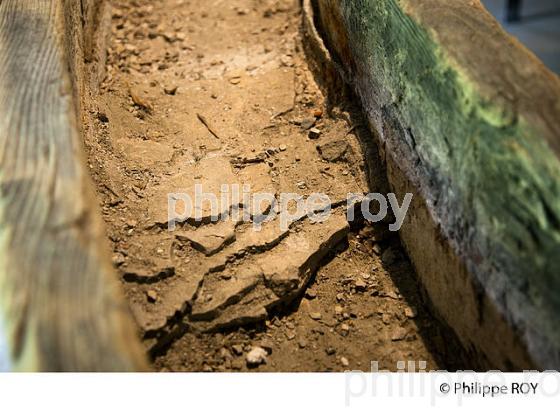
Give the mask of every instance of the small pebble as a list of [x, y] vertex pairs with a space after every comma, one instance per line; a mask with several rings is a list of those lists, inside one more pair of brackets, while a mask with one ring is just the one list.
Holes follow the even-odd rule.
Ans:
[[364, 280], [360, 279], [359, 279], [355, 281], [354, 286], [356, 290], [361, 292], [366, 290], [367, 288], [367, 284]]
[[308, 130], [311, 129], [314, 125], [316, 121], [315, 118], [305, 118], [307, 119], [303, 119], [300, 123], [300, 125], [304, 130]]
[[168, 86], [164, 88], [164, 90], [165, 94], [170, 95], [175, 95], [177, 91], [178, 87], [174, 85], [172, 86]]
[[397, 327], [393, 332], [391, 336], [391, 340], [394, 341], [398, 341], [402, 340], [406, 337], [407, 333], [406, 329], [405, 329], [402, 327]]
[[308, 134], [310, 139], [315, 140], [313, 139], [318, 139], [321, 135], [322, 131], [315, 127], [314, 127], [309, 130], [309, 134]]
[[291, 340], [295, 339], [296, 335], [295, 331], [289, 329], [285, 332], [287, 340]]
[[125, 263], [126, 261], [125, 257], [120, 253], [115, 253], [112, 258], [112, 262], [115, 267], [117, 267]]
[[233, 345], [231, 348], [234, 354], [238, 355], [239, 356], [243, 354], [243, 347], [240, 345]]
[[388, 325], [391, 321], [391, 316], [387, 313], [383, 313], [382, 316], [382, 322], [386, 325]]
[[406, 309], [405, 307], [404, 313], [406, 317], [412, 319], [416, 317], [417, 315], [417, 311], [415, 308], [411, 307], [407, 307]]
[[317, 294], [315, 290], [311, 289], [307, 289], [305, 295], [307, 299], [315, 299], [317, 296]]
[[261, 341], [259, 344], [261, 348], [265, 350], [269, 355], [272, 353], [273, 349], [273, 343], [269, 341], [265, 340], [266, 341]]
[[152, 290], [148, 290], [146, 293], [147, 299], [150, 303], [154, 303], [157, 301], [158, 297], [158, 295], [156, 291]]
[[310, 313], [309, 314], [310, 318], [314, 320], [321, 320], [322, 316], [320, 312], [312, 312]]
[[391, 290], [391, 291], [386, 292], [386, 296], [392, 299], [397, 300], [399, 299], [399, 297], [397, 293], [395, 291]]
[[260, 347], [254, 347], [247, 353], [246, 358], [246, 362], [248, 367], [256, 367], [262, 364], [266, 363], [267, 352], [262, 348]]

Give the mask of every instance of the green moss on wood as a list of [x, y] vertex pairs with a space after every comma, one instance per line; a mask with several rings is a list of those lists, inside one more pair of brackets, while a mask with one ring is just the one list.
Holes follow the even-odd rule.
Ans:
[[405, 152], [405, 168], [410, 169], [426, 197], [430, 200], [446, 234], [455, 244], [486, 290], [518, 328], [537, 328], [544, 344], [556, 357], [560, 351], [560, 168], [560, 162], [542, 135], [523, 116], [481, 96], [477, 86], [448, 58], [447, 54], [420, 24], [404, 12], [411, 0], [341, 0], [339, 6], [347, 29], [348, 43], [355, 61], [360, 90], [367, 107], [369, 90], [380, 91], [373, 98], [390, 117], [397, 117], [403, 129], [397, 140], [386, 142]]

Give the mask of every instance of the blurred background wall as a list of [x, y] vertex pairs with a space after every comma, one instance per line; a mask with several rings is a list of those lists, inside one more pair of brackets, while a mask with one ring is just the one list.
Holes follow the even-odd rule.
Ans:
[[502, 23], [508, 32], [516, 37], [526, 46], [530, 49], [552, 70], [560, 75], [560, 0], [517, 0], [520, 4], [520, 9], [519, 20], [515, 21], [508, 21], [507, 5], [510, 0], [481, 0], [487, 9]]

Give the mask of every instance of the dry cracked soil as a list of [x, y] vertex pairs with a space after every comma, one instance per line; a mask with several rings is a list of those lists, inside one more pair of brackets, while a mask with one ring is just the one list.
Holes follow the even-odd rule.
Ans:
[[[367, 142], [372, 139], [360, 113], [349, 99], [335, 105], [327, 100], [309, 66], [302, 37], [300, 2], [293, 0], [220, 0], [198, 1], [176, 0], [114, 0], [105, 80], [86, 105], [85, 131], [89, 166], [95, 181], [115, 265], [138, 328], [155, 369], [165, 371], [317, 371], [369, 370], [373, 360], [383, 369], [396, 370], [399, 361], [425, 362], [426, 369], [457, 368], [457, 348], [445, 328], [430, 314], [398, 236], [388, 231], [386, 223], [346, 222], [346, 194], [375, 192], [382, 178], [372, 178], [377, 160]], [[196, 184], [219, 197], [223, 185], [250, 184], [252, 192], [296, 193], [305, 197], [316, 192], [328, 194], [334, 204], [331, 217], [321, 223], [302, 213], [282, 227], [278, 218], [263, 223], [260, 230], [255, 230], [252, 221], [263, 212], [281, 214], [278, 208], [252, 210], [245, 198], [234, 198], [213, 209], [205, 203], [199, 208], [203, 220], [179, 219], [175, 231], [168, 231], [168, 193], [193, 193]], [[234, 209], [241, 211], [226, 221], [211, 221], [213, 214]]]

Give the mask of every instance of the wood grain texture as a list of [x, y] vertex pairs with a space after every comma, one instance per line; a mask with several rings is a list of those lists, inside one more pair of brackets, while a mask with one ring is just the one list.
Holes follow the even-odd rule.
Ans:
[[71, 50], [68, 44], [76, 44], [84, 27], [67, 27], [69, 13], [83, 13], [83, 5], [94, 1], [70, 2], [59, 0], [1, 0], [0, 5], [0, 325], [6, 338], [10, 370], [35, 371], [129, 371], [145, 369], [145, 360], [106, 251], [102, 226], [86, 169], [70, 72], [77, 73], [76, 54], [86, 41]]
[[467, 348], [476, 350], [493, 366], [501, 369], [560, 368], [560, 252], [560, 79], [506, 32], [477, 0], [314, 0], [324, 39], [343, 78], [360, 98], [387, 163], [389, 181], [394, 192], [415, 192], [416, 198], [400, 233], [424, 285], [438, 312], [456, 331]]

